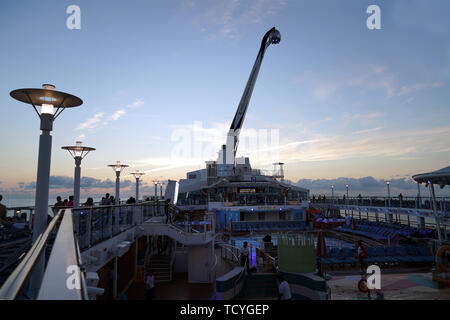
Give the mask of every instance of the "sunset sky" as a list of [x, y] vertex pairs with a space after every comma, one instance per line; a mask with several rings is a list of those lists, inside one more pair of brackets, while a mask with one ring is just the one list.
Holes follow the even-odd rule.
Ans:
[[[54, 84], [58, 90], [79, 96], [84, 102], [81, 107], [64, 111], [54, 124], [51, 174], [53, 195], [60, 192], [65, 196], [71, 193], [74, 161], [60, 146], [71, 145], [78, 140], [97, 149], [86, 157], [82, 162], [83, 196], [113, 191], [114, 172], [106, 166], [118, 160], [131, 166], [123, 175], [125, 195], [134, 193], [134, 182], [128, 174], [137, 169], [144, 172], [144, 193], [151, 193], [153, 179], [181, 179], [187, 171], [204, 168], [204, 161], [215, 159], [231, 123], [263, 36], [273, 25], [281, 32], [281, 43], [267, 49], [245, 120], [238, 155], [251, 156], [252, 167], [270, 170], [274, 161], [286, 162], [285, 175], [290, 181], [328, 179], [324, 185], [347, 178], [358, 179], [370, 176], [383, 188], [385, 179], [397, 181], [398, 190], [409, 190], [415, 195], [414, 184], [402, 186], [414, 174], [436, 170], [450, 165], [450, 36], [450, 1], [397, 0], [393, 1], [335, 0], [254, 0], [92, 1], [23, 1], [0, 1], [0, 83], [1, 127], [0, 192], [10, 198], [24, 195], [31, 199], [36, 177], [39, 133], [39, 120], [31, 107], [10, 98], [9, 91], [19, 88], [41, 87], [44, 82]], [[366, 7], [376, 3], [381, 9], [381, 30], [368, 30]], [[81, 8], [81, 30], [68, 30], [66, 8], [74, 3]], [[364, 192], [364, 184], [352, 192]]]

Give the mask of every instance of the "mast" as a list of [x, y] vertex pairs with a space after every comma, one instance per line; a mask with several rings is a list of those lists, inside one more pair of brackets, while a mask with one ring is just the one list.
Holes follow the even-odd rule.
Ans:
[[239, 140], [239, 136], [247, 110], [258, 75], [264, 55], [267, 48], [270, 44], [277, 44], [281, 41], [281, 36], [278, 30], [274, 27], [264, 35], [261, 44], [260, 49], [257, 56], [244, 91], [228, 133], [226, 145], [224, 147], [219, 153], [218, 164], [231, 164], [235, 167], [235, 159]]

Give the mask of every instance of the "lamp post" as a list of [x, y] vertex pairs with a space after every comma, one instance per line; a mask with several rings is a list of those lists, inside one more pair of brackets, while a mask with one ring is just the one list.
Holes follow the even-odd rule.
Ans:
[[163, 182], [160, 182], [160, 195], [161, 201], [163, 198], [162, 192], [163, 186]]
[[[47, 223], [49, 192], [49, 187], [51, 156], [52, 138], [50, 134], [53, 128], [53, 121], [67, 108], [76, 107], [81, 105], [84, 102], [79, 98], [70, 94], [54, 90], [56, 86], [48, 84], [44, 84], [41, 89], [35, 89], [29, 88], [21, 89], [17, 89], [10, 92], [10, 96], [19, 101], [32, 105], [40, 119], [40, 128], [42, 132], [40, 136], [38, 158], [36, 186], [35, 201], [35, 211], [34, 216], [32, 241], [35, 242], [39, 235], [45, 231]], [[36, 294], [43, 276], [45, 264], [44, 255], [43, 253], [35, 264], [35, 273], [33, 273], [30, 284], [31, 296]], [[36, 107], [41, 105], [40, 113]]]
[[418, 192], [418, 199], [417, 203], [419, 204], [417, 206], [420, 210], [421, 208], [421, 195], [420, 188], [420, 184], [421, 183], [417, 182]]
[[135, 170], [137, 171], [133, 173], [130, 173], [135, 177], [136, 181], [136, 203], [138, 203], [139, 199], [139, 181], [141, 176], [146, 174], [142, 172], [139, 172], [139, 170]]
[[388, 207], [392, 206], [391, 205], [390, 189], [390, 181], [386, 181], [388, 196]]
[[[42, 89], [18, 89], [10, 92], [10, 96], [19, 101], [32, 105], [41, 120], [40, 127], [42, 131], [39, 142], [39, 150], [35, 202], [35, 210], [33, 228], [33, 242], [45, 230], [47, 222], [48, 206], [50, 169], [51, 157], [52, 136], [50, 134], [53, 128], [53, 122], [62, 112], [66, 108], [77, 107], [83, 103], [81, 99], [72, 95], [54, 90], [55, 86], [48, 84], [44, 84]], [[41, 106], [40, 113], [35, 106]]]
[[155, 188], [155, 202], [159, 201], [158, 200], [157, 192], [157, 188], [159, 181], [155, 179], [156, 180], [153, 180]]
[[334, 185], [331, 185], [331, 189], [332, 199], [332, 203], [334, 203]]
[[65, 146], [60, 148], [68, 151], [70, 155], [74, 158], [75, 162], [74, 181], [74, 198], [73, 207], [78, 208], [80, 204], [80, 187], [81, 169], [80, 165], [82, 160], [90, 151], [94, 151], [95, 148], [83, 146], [81, 141], [77, 141], [75, 146]]
[[345, 187], [346, 185], [346, 193], [347, 201], [348, 203], [348, 199], [349, 195], [348, 192], [350, 184], [346, 184]]
[[120, 161], [116, 161], [116, 164], [110, 165], [107, 166], [111, 167], [113, 167], [112, 168], [116, 174], [116, 186], [115, 184], [116, 190], [115, 201], [115, 205], [119, 205], [120, 187], [120, 175], [124, 168], [128, 167], [128, 165], [121, 164]]

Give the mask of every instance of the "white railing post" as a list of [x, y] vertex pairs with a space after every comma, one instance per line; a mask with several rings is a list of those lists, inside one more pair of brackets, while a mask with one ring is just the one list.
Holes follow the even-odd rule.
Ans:
[[91, 226], [92, 212], [92, 208], [90, 208], [86, 214], [86, 235], [88, 247], [90, 247], [92, 242], [91, 241]]
[[112, 207], [109, 207], [107, 208], [108, 212], [108, 221], [110, 232], [111, 232], [110, 237], [111, 239], [113, 236], [113, 231], [112, 214]]

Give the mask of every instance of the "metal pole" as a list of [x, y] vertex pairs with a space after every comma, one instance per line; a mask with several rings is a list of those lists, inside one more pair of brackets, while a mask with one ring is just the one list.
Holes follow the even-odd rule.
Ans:
[[116, 183], [115, 188], [116, 190], [115, 205], [119, 205], [120, 188], [120, 171], [116, 171]]
[[80, 184], [81, 170], [81, 166], [80, 168], [82, 158], [80, 157], [75, 157], [75, 162], [74, 181], [74, 198], [73, 207], [77, 209], [80, 205]]
[[157, 185], [155, 182], [155, 201], [157, 201], [158, 200], [157, 195]]
[[[35, 241], [40, 234], [44, 232], [47, 226], [48, 207], [49, 195], [49, 183], [50, 173], [51, 155], [52, 137], [49, 133], [52, 131], [53, 115], [49, 114], [41, 114], [41, 123], [40, 128], [42, 131], [39, 141], [39, 147], [38, 162], [36, 186], [35, 203], [35, 210], [33, 226], [33, 233], [32, 240]], [[36, 263], [30, 284], [30, 295], [32, 296], [37, 295], [44, 274], [45, 266], [45, 251], [44, 249]]]
[[438, 214], [437, 213], [436, 199], [435, 195], [434, 186], [431, 182], [429, 185], [430, 189], [430, 194], [432, 199], [433, 209], [436, 225], [436, 227], [438, 235], [438, 240], [440, 246], [441, 243], [441, 232]]
[[421, 184], [417, 183], [418, 191], [418, 207], [420, 210], [421, 206], [421, 196], [420, 189], [420, 185]]
[[139, 177], [136, 177], [136, 204], [139, 200]]
[[334, 203], [334, 187], [331, 187], [332, 195], [332, 203]]
[[391, 207], [391, 201], [390, 190], [390, 186], [391, 185], [387, 184], [388, 196], [388, 207]]
[[160, 186], [160, 199], [163, 199], [162, 192], [162, 183]]

